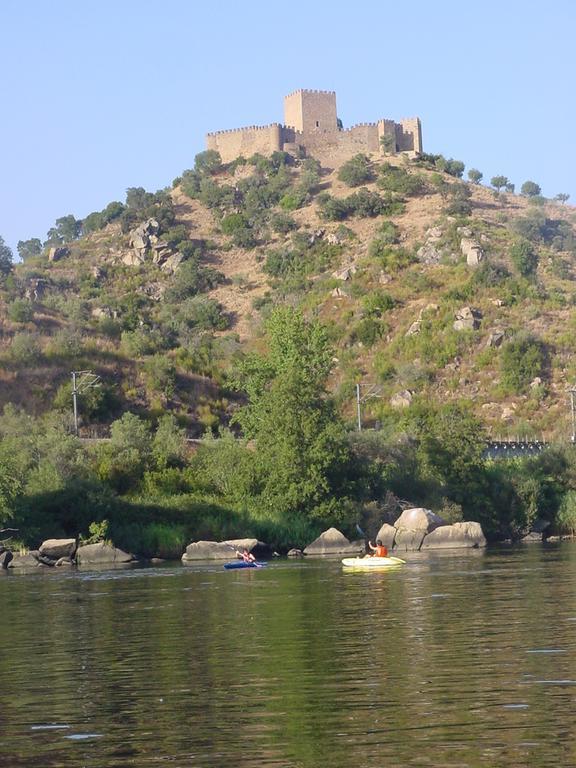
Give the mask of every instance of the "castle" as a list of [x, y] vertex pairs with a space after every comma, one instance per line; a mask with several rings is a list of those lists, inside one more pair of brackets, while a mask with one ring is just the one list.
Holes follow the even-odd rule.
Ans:
[[399, 152], [422, 153], [421, 124], [419, 118], [404, 119], [397, 123], [389, 119], [381, 119], [373, 123], [362, 123], [343, 130], [337, 116], [336, 93], [332, 91], [297, 90], [284, 98], [284, 124], [275, 123], [264, 126], [256, 126], [208, 133], [206, 139], [207, 149], [219, 151], [223, 162], [229, 162], [241, 156], [249, 157], [256, 153], [268, 155], [276, 151], [284, 151], [297, 156], [308, 154], [318, 158], [337, 155], [343, 160], [360, 152]]

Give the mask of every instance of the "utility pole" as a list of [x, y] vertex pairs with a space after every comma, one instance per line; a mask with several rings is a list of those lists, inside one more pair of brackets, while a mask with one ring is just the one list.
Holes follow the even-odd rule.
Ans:
[[572, 388], [570, 391], [571, 408], [572, 433], [571, 440], [572, 444], [576, 444], [576, 388]]
[[73, 415], [74, 421], [74, 434], [78, 437], [78, 413], [77, 396], [91, 388], [101, 386], [101, 377], [88, 370], [71, 372], [72, 382]]
[[381, 387], [377, 387], [376, 385], [371, 385], [364, 396], [361, 396], [360, 383], [356, 383], [356, 400], [357, 422], [357, 431], [362, 432], [361, 405], [362, 403], [371, 398], [377, 397], [381, 397]]

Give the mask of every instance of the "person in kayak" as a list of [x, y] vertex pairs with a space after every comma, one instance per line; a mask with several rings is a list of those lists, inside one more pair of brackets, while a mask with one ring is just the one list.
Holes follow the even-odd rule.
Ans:
[[372, 556], [377, 557], [388, 557], [388, 550], [383, 544], [381, 540], [377, 540], [375, 547], [369, 540], [368, 543], [369, 547], [375, 554]]
[[256, 560], [255, 556], [245, 548], [244, 548], [242, 552], [238, 551], [236, 552], [237, 556], [243, 560], [244, 562], [251, 563], [255, 562]]

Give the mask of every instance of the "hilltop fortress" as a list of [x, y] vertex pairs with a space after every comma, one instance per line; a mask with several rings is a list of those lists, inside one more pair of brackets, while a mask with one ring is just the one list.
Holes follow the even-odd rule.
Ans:
[[276, 151], [284, 151], [294, 155], [310, 155], [317, 157], [338, 155], [342, 159], [346, 159], [360, 152], [399, 152], [422, 153], [421, 123], [418, 117], [405, 119], [397, 123], [389, 119], [382, 119], [372, 123], [361, 123], [344, 130], [337, 116], [335, 91], [297, 90], [284, 98], [284, 124], [274, 123], [264, 126], [252, 126], [209, 133], [206, 138], [207, 149], [219, 151], [223, 162], [229, 162], [240, 156], [249, 157], [256, 153], [268, 155]]

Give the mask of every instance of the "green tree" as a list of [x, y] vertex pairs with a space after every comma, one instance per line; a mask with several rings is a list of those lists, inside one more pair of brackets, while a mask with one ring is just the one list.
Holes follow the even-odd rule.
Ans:
[[563, 206], [570, 198], [570, 194], [566, 193], [558, 193], [554, 198], [555, 201], [560, 202]]
[[180, 467], [184, 465], [187, 452], [186, 435], [185, 429], [179, 427], [176, 418], [171, 414], [165, 414], [159, 420], [157, 428], [152, 441], [152, 452], [156, 465], [158, 469], [164, 469], [168, 467]]
[[13, 256], [12, 251], [8, 245], [5, 242], [2, 236], [0, 236], [0, 275], [7, 275], [11, 272], [12, 268], [12, 264]]
[[42, 244], [39, 238], [33, 238], [24, 241], [20, 240], [17, 244], [17, 251], [22, 261], [26, 261], [26, 260], [40, 255], [42, 251]]
[[478, 170], [474, 168], [470, 168], [468, 172], [468, 178], [471, 182], [475, 184], [479, 184], [483, 177], [483, 173]]
[[518, 272], [524, 277], [529, 278], [535, 274], [538, 264], [538, 255], [532, 244], [527, 239], [521, 239], [514, 243], [510, 249], [510, 256]]
[[495, 176], [491, 178], [490, 182], [492, 186], [498, 191], [505, 187], [510, 183], [507, 177], [501, 175], [499, 176]]
[[209, 175], [216, 173], [222, 167], [222, 162], [220, 154], [215, 150], [207, 150], [200, 153], [195, 156], [195, 165], [194, 170], [200, 173]]
[[242, 427], [246, 437], [255, 441], [261, 504], [270, 516], [306, 514], [313, 517], [336, 517], [338, 488], [342, 484], [348, 459], [348, 451], [341, 424], [332, 401], [326, 394], [326, 382], [332, 366], [332, 354], [323, 326], [315, 322], [306, 322], [301, 313], [286, 306], [274, 310], [267, 326], [268, 356], [249, 355], [240, 367], [236, 383], [247, 392], [248, 404], [239, 410], [235, 418]]
[[540, 186], [536, 183], [532, 181], [527, 181], [522, 184], [521, 189], [521, 195], [529, 197], [535, 197], [541, 195], [541, 190]]
[[55, 226], [50, 229], [47, 234], [47, 243], [56, 245], [60, 243], [69, 243], [79, 238], [82, 232], [82, 221], [77, 219], [71, 214], [56, 219]]

